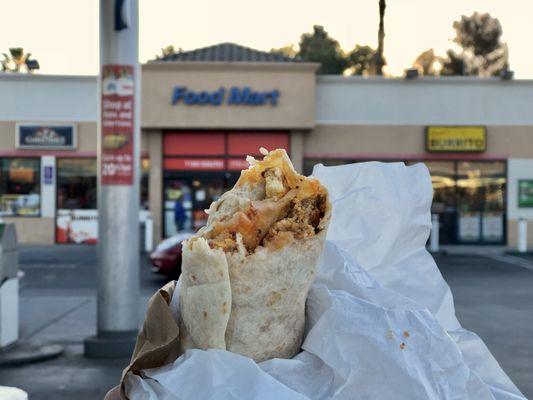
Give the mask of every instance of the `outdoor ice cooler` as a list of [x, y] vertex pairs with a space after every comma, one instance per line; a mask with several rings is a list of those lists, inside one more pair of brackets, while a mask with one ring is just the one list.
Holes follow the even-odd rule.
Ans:
[[1, 222], [0, 227], [0, 348], [4, 347], [14, 342], [18, 339], [18, 305], [19, 301], [18, 296], [18, 246], [15, 225], [11, 223], [7, 224]]

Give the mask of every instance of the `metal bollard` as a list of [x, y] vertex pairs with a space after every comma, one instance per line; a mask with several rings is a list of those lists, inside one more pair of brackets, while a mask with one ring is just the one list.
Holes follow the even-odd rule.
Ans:
[[153, 249], [153, 220], [150, 214], [146, 217], [145, 224], [145, 251], [150, 253]]
[[527, 220], [524, 218], [520, 218], [518, 222], [518, 252], [523, 253], [527, 252]]
[[432, 227], [430, 237], [430, 251], [433, 252], [438, 252], [439, 250], [439, 215], [437, 214], [432, 214]]

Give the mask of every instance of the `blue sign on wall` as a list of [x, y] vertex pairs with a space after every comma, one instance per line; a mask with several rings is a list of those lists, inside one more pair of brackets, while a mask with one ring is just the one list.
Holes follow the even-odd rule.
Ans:
[[183, 104], [188, 106], [191, 105], [207, 105], [218, 106], [225, 104], [234, 106], [238, 105], [249, 106], [262, 106], [264, 105], [277, 106], [280, 95], [280, 91], [276, 89], [268, 91], [257, 91], [247, 86], [243, 87], [238, 87], [234, 86], [230, 88], [221, 87], [217, 90], [213, 91], [193, 91], [184, 86], [176, 86], [173, 91], [172, 98], [172, 105], [178, 105]]
[[74, 149], [76, 146], [76, 131], [74, 125], [51, 125], [17, 124], [17, 148], [42, 149]]
[[53, 166], [49, 165], [45, 165], [44, 168], [43, 172], [44, 182], [45, 185], [49, 185], [53, 184], [54, 173], [53, 168], [54, 170]]

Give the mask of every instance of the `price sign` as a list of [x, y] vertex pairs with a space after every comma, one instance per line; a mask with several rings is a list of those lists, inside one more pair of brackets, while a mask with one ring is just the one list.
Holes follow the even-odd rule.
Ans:
[[133, 77], [134, 69], [132, 65], [104, 65], [102, 71], [101, 128], [101, 181], [103, 185], [132, 185], [134, 172], [134, 81]]

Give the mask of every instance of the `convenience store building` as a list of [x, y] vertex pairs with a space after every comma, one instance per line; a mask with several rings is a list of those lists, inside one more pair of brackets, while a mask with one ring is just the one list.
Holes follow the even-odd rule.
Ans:
[[[231, 44], [222, 44], [175, 55], [172, 59], [146, 63], [142, 69], [141, 125], [141, 205], [145, 209], [140, 218], [150, 213], [154, 222], [155, 241], [175, 233], [177, 228], [194, 230], [206, 223], [204, 209], [237, 179], [246, 155], [257, 155], [259, 146], [287, 149], [297, 169], [309, 175], [315, 163], [330, 165], [370, 160], [414, 162], [424, 162], [431, 172], [435, 193], [432, 211], [441, 217], [441, 243], [464, 244], [516, 244], [518, 218], [529, 219], [529, 242], [533, 246], [533, 112], [533, 82], [525, 80], [454, 78], [387, 79], [315, 75], [317, 66]], [[96, 77], [0, 74], [0, 216], [16, 223], [20, 241], [24, 243], [93, 242], [97, 241], [96, 148], [97, 138]], [[176, 222], [176, 208], [183, 208], [185, 219]]]

